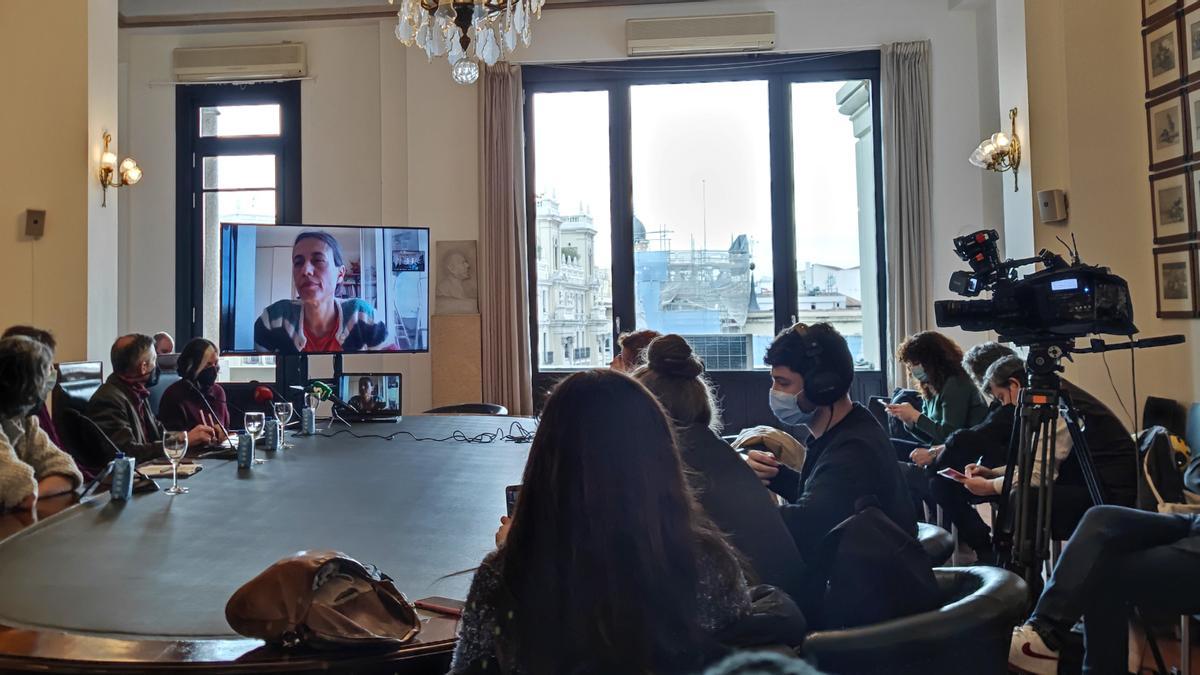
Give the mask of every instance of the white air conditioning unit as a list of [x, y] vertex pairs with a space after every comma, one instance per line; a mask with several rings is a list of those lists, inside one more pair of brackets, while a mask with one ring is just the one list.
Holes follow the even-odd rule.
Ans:
[[269, 45], [251, 45], [199, 48], [178, 48], [173, 51], [173, 74], [175, 81], [188, 82], [282, 79], [303, 77], [307, 75], [306, 48], [304, 43], [285, 43]]
[[773, 49], [775, 44], [775, 16], [773, 11], [747, 14], [651, 19], [631, 19], [626, 22], [628, 56], [640, 56], [763, 51]]

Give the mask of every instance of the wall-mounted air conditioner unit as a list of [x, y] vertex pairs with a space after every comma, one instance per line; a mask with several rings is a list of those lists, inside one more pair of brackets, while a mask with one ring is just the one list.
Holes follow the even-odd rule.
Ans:
[[186, 82], [280, 79], [305, 77], [307, 73], [306, 50], [304, 43], [285, 43], [269, 45], [250, 45], [203, 48], [178, 48], [173, 51], [173, 75], [175, 81]]
[[641, 56], [762, 51], [773, 49], [775, 44], [775, 16], [773, 11], [749, 14], [651, 19], [631, 19], [626, 22], [628, 56]]

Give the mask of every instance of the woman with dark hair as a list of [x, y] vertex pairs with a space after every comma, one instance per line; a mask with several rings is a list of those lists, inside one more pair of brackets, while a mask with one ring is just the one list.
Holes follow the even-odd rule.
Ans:
[[907, 368], [921, 394], [923, 401], [920, 412], [907, 403], [886, 406], [887, 413], [901, 420], [914, 436], [931, 444], [942, 444], [952, 432], [979, 424], [987, 414], [987, 407], [978, 389], [962, 366], [963, 352], [953, 340], [936, 331], [924, 331], [910, 336], [899, 346], [896, 359]]
[[323, 231], [306, 231], [297, 235], [293, 246], [292, 267], [293, 284], [298, 298], [277, 301], [267, 306], [255, 324], [254, 341], [258, 350], [282, 354], [313, 352], [319, 353], [404, 350], [410, 348], [406, 336], [398, 341], [390, 339], [387, 323], [376, 319], [375, 310], [369, 303], [357, 298], [340, 299], [334, 294], [345, 278], [346, 266], [340, 244], [335, 237]]
[[384, 408], [383, 402], [379, 399], [375, 383], [370, 376], [361, 376], [359, 380], [358, 393], [348, 401], [349, 405], [359, 412], [370, 412]]
[[704, 373], [704, 366], [685, 339], [670, 333], [652, 341], [646, 351], [647, 363], [632, 374], [656, 396], [675, 425], [681, 457], [690, 471], [687, 477], [703, 509], [716, 526], [730, 537], [731, 542], [747, 559], [762, 582], [783, 589], [802, 605], [806, 604], [802, 595], [805, 567], [793, 541], [767, 491], [760, 489], [757, 477], [740, 455], [717, 435], [721, 428], [720, 413], [711, 384]]
[[[52, 361], [57, 347], [56, 341], [52, 333], [46, 330], [24, 325], [14, 325], [5, 330], [2, 337], [6, 338], [16, 336], [26, 336], [42, 344], [50, 350]], [[47, 401], [43, 401], [33, 413], [38, 419], [40, 427], [47, 435], [54, 445], [60, 448], [64, 446], [61, 441], [47, 404], [49, 396]]]
[[644, 363], [646, 349], [650, 343], [661, 335], [658, 331], [648, 329], [625, 333], [618, 337], [618, 348], [610, 367], [621, 372], [630, 373]]
[[748, 589], [734, 551], [708, 523], [686, 485], [671, 427], [660, 405], [642, 385], [613, 369], [577, 372], [564, 380], [547, 401], [529, 455], [513, 518], [503, 518], [497, 537], [498, 549], [485, 557], [472, 582], [451, 667], [451, 673], [488, 672], [543, 674], [576, 673], [692, 673], [723, 652], [712, 635], [751, 610]]
[[216, 382], [219, 374], [219, 355], [215, 344], [205, 338], [194, 338], [185, 345], [177, 358], [176, 367], [180, 380], [170, 385], [163, 394], [159, 406], [158, 419], [168, 431], [188, 431], [200, 425], [213, 427], [218, 443], [223, 441], [230, 421], [225, 390]]
[[32, 412], [46, 400], [56, 381], [51, 352], [47, 347], [31, 338], [15, 336], [0, 339], [0, 509], [16, 508], [31, 509], [39, 498], [65, 493], [75, 489], [83, 480], [73, 458], [51, 441]]

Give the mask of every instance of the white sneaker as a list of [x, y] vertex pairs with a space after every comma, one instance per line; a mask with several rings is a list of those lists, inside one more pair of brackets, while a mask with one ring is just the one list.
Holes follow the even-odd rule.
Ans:
[[1028, 623], [1013, 629], [1010, 645], [1009, 665], [1023, 672], [1035, 675], [1057, 675], [1059, 657], [1058, 652], [1047, 647], [1039, 634]]

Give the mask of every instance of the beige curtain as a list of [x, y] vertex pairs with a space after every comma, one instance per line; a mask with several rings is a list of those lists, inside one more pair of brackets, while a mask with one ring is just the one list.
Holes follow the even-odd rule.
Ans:
[[523, 121], [523, 95], [520, 67], [503, 64], [483, 70], [480, 83], [481, 155], [480, 187], [481, 203], [479, 262], [480, 266], [480, 301], [482, 332], [482, 391], [484, 401], [504, 405], [513, 415], [533, 414], [529, 320]]
[[896, 385], [904, 385], [904, 374], [897, 371], [894, 355], [895, 346], [908, 335], [931, 327], [931, 265], [930, 244], [932, 236], [931, 197], [930, 48], [930, 41], [884, 44], [881, 57], [882, 143], [884, 156], [885, 220], [888, 286], [888, 362], [892, 380]]

